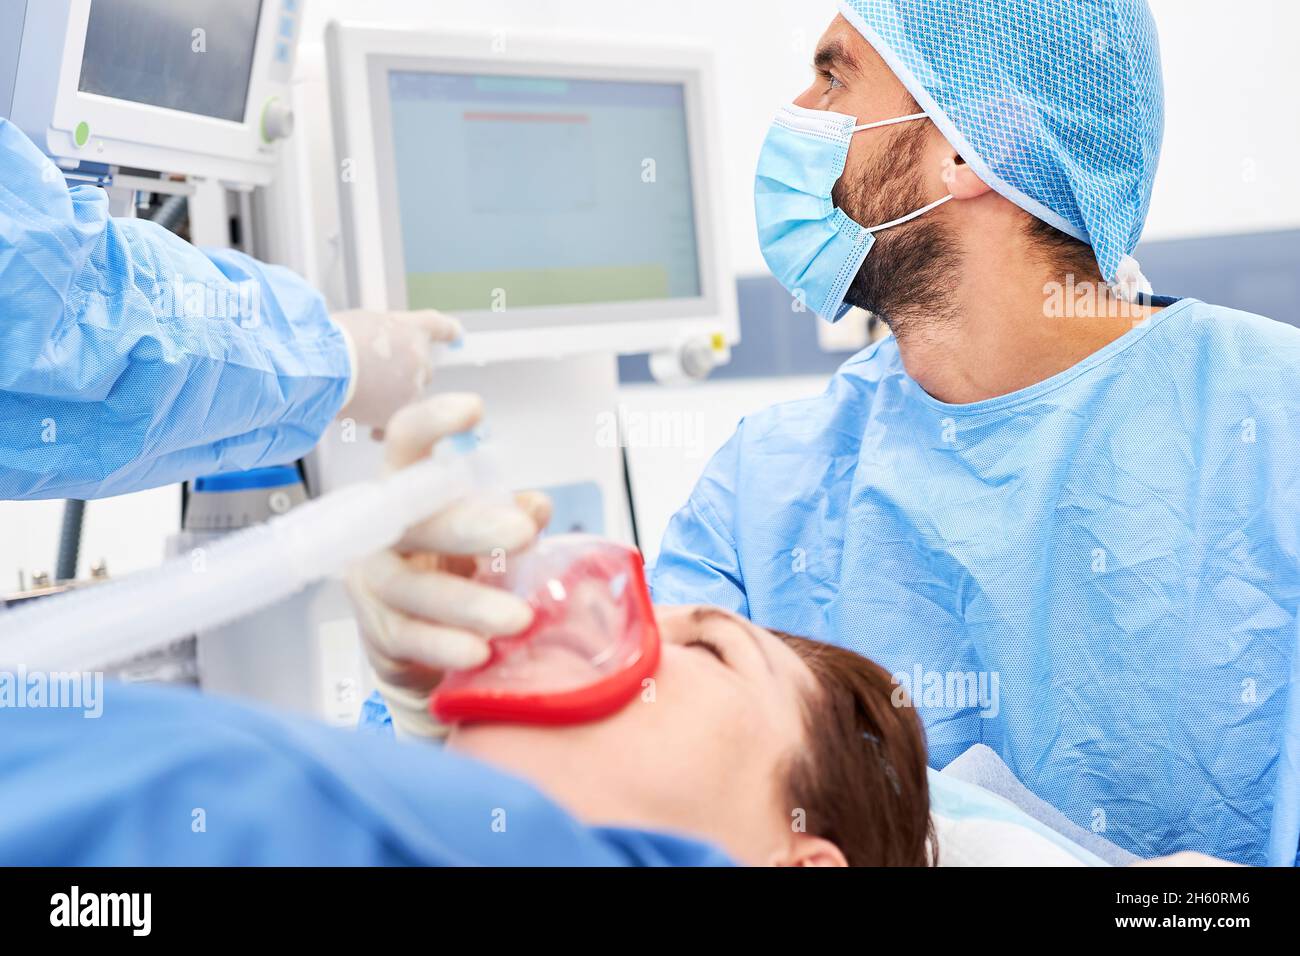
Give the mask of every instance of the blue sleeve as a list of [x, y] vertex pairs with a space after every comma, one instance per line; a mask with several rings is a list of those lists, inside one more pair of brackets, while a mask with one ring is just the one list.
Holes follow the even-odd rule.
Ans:
[[655, 603], [668, 605], [701, 604], [724, 608], [748, 617], [748, 604], [733, 530], [736, 510], [736, 470], [744, 423], [741, 428], [711, 460], [686, 504], [671, 520], [649, 580]]
[[113, 684], [75, 694], [65, 689], [59, 700], [82, 702], [82, 709], [50, 706], [56, 694], [47, 692], [44, 706], [20, 706], [36, 674], [5, 688], [0, 674], [0, 754], [5, 783], [0, 789], [0, 864], [73, 866], [276, 865], [428, 865], [717, 866], [729, 862], [717, 849], [686, 837], [649, 831], [585, 826], [526, 781], [444, 748], [368, 737], [262, 711], [191, 691]]
[[317, 293], [289, 270], [264, 265], [236, 252], [201, 252], [151, 222], [110, 218], [106, 194], [96, 187], [68, 187], [60, 173], [16, 127], [0, 119], [0, 439], [0, 498], [103, 497], [163, 485], [205, 474], [289, 462], [309, 452], [342, 404], [351, 375], [345, 342]]

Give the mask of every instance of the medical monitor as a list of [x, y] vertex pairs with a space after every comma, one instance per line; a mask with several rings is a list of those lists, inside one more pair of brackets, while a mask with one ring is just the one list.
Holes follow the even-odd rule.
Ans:
[[84, 163], [217, 178], [237, 185], [268, 183], [275, 154], [273, 142], [291, 129], [289, 89], [303, 0], [0, 0], [0, 110], [67, 169]]
[[504, 51], [492, 52], [493, 37], [421, 33], [332, 24], [327, 34], [346, 262], [352, 304], [373, 308], [434, 308], [459, 316], [468, 331], [466, 362], [602, 351], [628, 353], [666, 348], [689, 333], [735, 338], [734, 286], [719, 251], [711, 63], [706, 53], [678, 47], [651, 49], [509, 37]]

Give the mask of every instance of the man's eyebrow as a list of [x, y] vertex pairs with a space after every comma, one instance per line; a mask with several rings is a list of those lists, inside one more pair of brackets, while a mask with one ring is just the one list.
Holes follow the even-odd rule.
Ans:
[[814, 65], [818, 70], [830, 72], [838, 67], [841, 72], [851, 72], [860, 75], [860, 66], [856, 57], [848, 47], [840, 40], [831, 40], [821, 45], [817, 50], [814, 57]]
[[719, 608], [713, 607], [703, 607], [694, 609], [691, 615], [692, 623], [699, 624], [712, 619], [719, 619], [731, 624], [745, 632], [753, 642], [769, 671], [774, 672], [772, 662], [755, 625], [748, 621], [733, 615]]

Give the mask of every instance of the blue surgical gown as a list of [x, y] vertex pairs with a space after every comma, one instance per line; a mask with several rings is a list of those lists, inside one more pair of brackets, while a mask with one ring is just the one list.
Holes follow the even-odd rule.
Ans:
[[57, 170], [15, 126], [0, 119], [0, 499], [108, 496], [162, 485], [205, 474], [290, 462], [310, 450], [343, 402], [351, 375], [346, 345], [319, 295], [292, 273], [229, 251], [201, 252], [151, 222], [110, 218], [106, 193], [89, 185], [69, 188]]
[[1300, 593], [1300, 330], [1194, 300], [1160, 299], [1166, 309], [1074, 368], [1014, 394], [960, 407], [930, 398], [906, 373], [892, 337], [873, 345], [843, 366], [821, 397], [780, 405], [747, 418], [709, 465], [685, 507], [671, 522], [651, 581], [656, 602], [721, 604], [765, 626], [838, 643], [878, 660], [910, 688], [927, 727], [932, 766], [940, 768], [978, 742], [993, 747], [1027, 786], [1076, 822], [1142, 856], [1193, 849], [1241, 862], [1294, 864], [1300, 827], [1300, 657], [1297, 652]]
[[636, 829], [584, 825], [526, 781], [442, 748], [380, 739], [268, 713], [186, 690], [107, 684], [98, 718], [76, 709], [0, 707], [0, 865], [442, 865], [715, 866], [731, 864], [721, 852], [687, 837]]

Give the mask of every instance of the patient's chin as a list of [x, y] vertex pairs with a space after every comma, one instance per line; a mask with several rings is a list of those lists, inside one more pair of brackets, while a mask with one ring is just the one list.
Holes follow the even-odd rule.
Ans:
[[499, 765], [504, 762], [531, 765], [539, 754], [546, 754], [550, 760], [554, 753], [580, 749], [593, 735], [593, 728], [609, 722], [603, 721], [596, 724], [558, 726], [489, 722], [472, 722], [456, 725], [446, 739], [447, 746], [459, 752], [469, 754]]
[[455, 725], [446, 740], [447, 746], [460, 752], [481, 756], [487, 755], [483, 752], [513, 747], [520, 738], [533, 737], [542, 729], [526, 725], [476, 722]]

